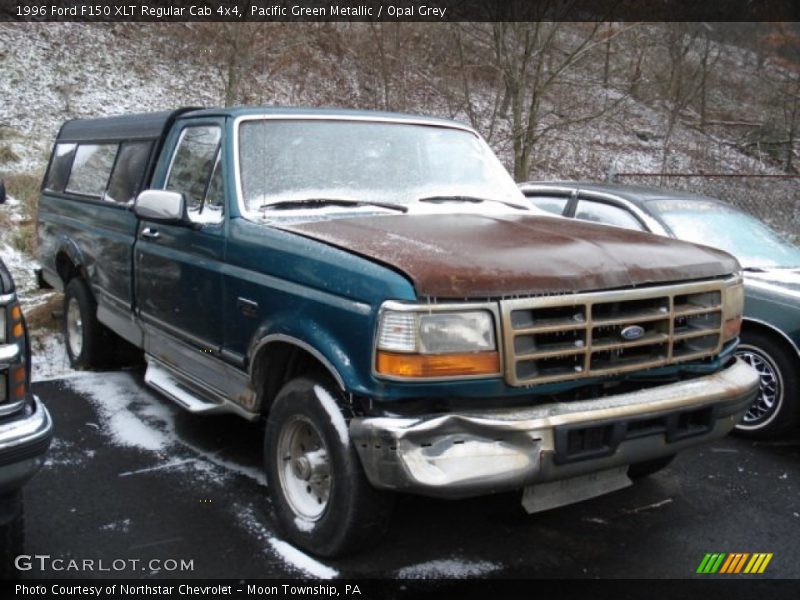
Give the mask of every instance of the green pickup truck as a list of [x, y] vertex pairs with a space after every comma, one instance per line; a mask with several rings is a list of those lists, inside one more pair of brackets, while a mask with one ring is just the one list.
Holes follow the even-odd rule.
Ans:
[[75, 367], [101, 366], [119, 343], [141, 349], [147, 362], [145, 383], [194, 414], [232, 413], [265, 424], [264, 463], [275, 519], [294, 545], [327, 557], [359, 549], [384, 532], [395, 491], [456, 499], [518, 489], [528, 512], [543, 510], [615, 490], [666, 465], [677, 451], [724, 436], [738, 423], [759, 388], [756, 373], [734, 356], [742, 315], [742, 280], [736, 260], [723, 252], [649, 234], [555, 218], [532, 208], [479, 134], [454, 121], [400, 114], [341, 110], [241, 108], [193, 110], [70, 121], [58, 133], [42, 188], [38, 227], [44, 279], [65, 292], [64, 327], [70, 357]]

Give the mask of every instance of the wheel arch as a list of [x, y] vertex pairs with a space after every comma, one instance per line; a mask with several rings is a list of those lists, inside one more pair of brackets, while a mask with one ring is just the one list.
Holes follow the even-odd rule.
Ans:
[[759, 319], [744, 316], [742, 323], [742, 331], [748, 330], [755, 331], [768, 335], [775, 339], [779, 340], [781, 344], [793, 351], [792, 355], [796, 362], [800, 362], [800, 349], [788, 335], [776, 326]]
[[79, 276], [88, 281], [88, 273], [86, 272], [85, 263], [82, 257], [81, 252], [75, 243], [67, 239], [63, 239], [56, 253], [55, 260], [55, 270], [65, 286], [74, 276]]
[[253, 347], [249, 369], [249, 375], [258, 399], [258, 409], [262, 415], [266, 415], [278, 393], [285, 383], [296, 377], [306, 374], [320, 373], [331, 378], [338, 388], [345, 393], [346, 387], [344, 379], [338, 368], [320, 351], [313, 345], [297, 337], [277, 332], [261, 338]]

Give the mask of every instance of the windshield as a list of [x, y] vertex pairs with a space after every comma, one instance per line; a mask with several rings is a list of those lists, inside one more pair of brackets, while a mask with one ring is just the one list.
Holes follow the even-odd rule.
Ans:
[[782, 238], [779, 234], [757, 219], [748, 214], [726, 205], [714, 202], [669, 200], [652, 202], [649, 206], [658, 213], [672, 230], [677, 238], [722, 249], [736, 257], [744, 268], [793, 268], [800, 267], [800, 249]]
[[314, 199], [332, 199], [393, 204], [408, 206], [420, 200], [444, 197], [459, 202], [466, 198], [511, 202], [525, 208], [526, 202], [511, 177], [486, 144], [471, 132], [443, 127], [402, 123], [346, 120], [293, 120], [262, 119], [242, 121], [239, 128], [239, 165], [244, 206], [248, 213], [263, 214], [266, 206], [281, 202]]

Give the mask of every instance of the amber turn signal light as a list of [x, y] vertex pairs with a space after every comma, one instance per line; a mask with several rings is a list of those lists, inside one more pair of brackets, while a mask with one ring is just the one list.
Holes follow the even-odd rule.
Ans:
[[736, 337], [740, 334], [741, 327], [742, 323], [742, 315], [731, 319], [725, 320], [723, 328], [723, 342], [727, 341]]
[[376, 362], [376, 371], [382, 375], [406, 378], [429, 378], [463, 376], [498, 375], [500, 371], [499, 353], [495, 352], [466, 353], [433, 355], [408, 354], [378, 351]]
[[27, 382], [27, 375], [26, 368], [19, 364], [11, 369], [10, 378], [11, 400], [14, 401], [23, 400], [26, 394]]
[[24, 334], [24, 328], [22, 320], [22, 311], [17, 303], [10, 308], [11, 330], [11, 338], [17, 340], [23, 338]]

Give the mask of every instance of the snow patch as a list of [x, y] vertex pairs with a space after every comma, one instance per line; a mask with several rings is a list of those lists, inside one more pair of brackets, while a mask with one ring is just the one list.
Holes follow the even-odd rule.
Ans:
[[342, 444], [346, 447], [349, 442], [349, 434], [347, 425], [341, 412], [336, 402], [328, 392], [322, 386], [314, 385], [314, 391], [321, 404], [328, 414], [332, 423], [338, 434]]
[[427, 562], [402, 568], [397, 573], [397, 577], [403, 579], [435, 579], [442, 578], [455, 579], [482, 576], [502, 568], [499, 564], [487, 561], [471, 561], [459, 559], [438, 559]]
[[126, 373], [104, 373], [100, 375], [70, 379], [66, 382], [74, 391], [88, 398], [96, 410], [101, 421], [101, 430], [109, 436], [113, 442], [121, 446], [138, 448], [143, 450], [159, 452], [174, 444], [175, 440], [164, 433], [164, 421], [155, 422], [145, 415], [136, 412], [134, 406], [137, 401], [141, 401], [141, 397], [131, 375]]
[[338, 576], [339, 572], [311, 557], [284, 541], [274, 536], [260, 521], [250, 507], [237, 506], [235, 512], [239, 517], [241, 525], [262, 542], [266, 542], [274, 553], [287, 565], [307, 575], [322, 579], [331, 579]]
[[106, 531], [118, 531], [126, 534], [129, 530], [131, 522], [131, 518], [127, 518], [120, 521], [112, 522], [101, 526], [99, 530]]
[[46, 381], [81, 375], [79, 372], [74, 371], [71, 367], [64, 342], [61, 335], [53, 333], [41, 335], [37, 332], [31, 331], [31, 350], [32, 382]]
[[295, 517], [294, 522], [296, 527], [301, 531], [306, 532], [310, 532], [314, 530], [316, 523], [313, 521], [306, 520], [299, 517]]
[[76, 449], [74, 444], [58, 438], [54, 438], [51, 443], [50, 449], [44, 464], [45, 468], [60, 467], [83, 467], [86, 461], [94, 456], [93, 451]]
[[273, 549], [276, 551], [283, 561], [314, 577], [322, 579], [331, 579], [338, 576], [338, 571], [323, 564], [297, 549], [286, 542], [277, 538], [273, 537], [268, 540]]

